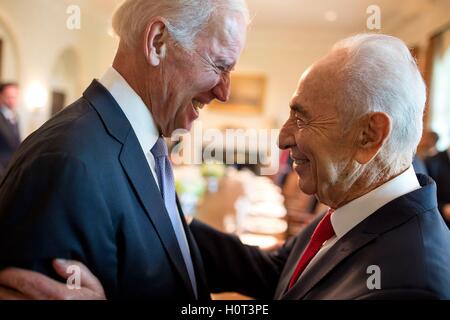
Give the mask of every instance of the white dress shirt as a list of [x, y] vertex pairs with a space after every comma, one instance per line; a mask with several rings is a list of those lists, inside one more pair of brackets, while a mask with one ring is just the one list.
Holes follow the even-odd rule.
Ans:
[[111, 66], [99, 81], [111, 94], [118, 104], [129, 121], [145, 155], [150, 168], [156, 183], [159, 187], [157, 178], [155, 160], [151, 150], [160, 136], [152, 115], [140, 97], [131, 87], [123, 77]]
[[310, 268], [316, 264], [327, 251], [331, 249], [333, 245], [347, 233], [372, 214], [385, 205], [395, 199], [420, 188], [420, 186], [414, 170], [412, 166], [398, 176], [380, 186], [368, 193], [358, 198], [335, 210], [331, 217], [331, 223], [336, 235], [324, 243], [324, 244], [305, 269], [300, 278], [307, 273]]

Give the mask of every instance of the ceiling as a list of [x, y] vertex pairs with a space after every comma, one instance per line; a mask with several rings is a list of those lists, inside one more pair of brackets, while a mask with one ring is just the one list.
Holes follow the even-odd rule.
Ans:
[[[352, 31], [359, 31], [365, 29], [367, 17], [370, 15], [365, 12], [370, 5], [377, 5], [381, 8], [382, 24], [389, 25], [401, 24], [408, 20], [413, 19], [419, 14], [440, 7], [444, 7], [449, 10], [450, 0], [337, 0], [247, 0], [252, 17], [253, 25], [259, 28], [328, 28], [330, 27]], [[111, 15], [114, 9], [122, 0], [89, 0], [89, 5], [93, 5], [96, 9], [107, 15]], [[326, 21], [325, 16], [327, 11], [333, 11], [336, 16], [336, 20], [332, 22]]]
[[[382, 24], [388, 24], [410, 18], [418, 13], [432, 9], [440, 0], [343, 0], [284, 0], [280, 1], [272, 0], [247, 0], [254, 18], [255, 25], [263, 27], [321, 28], [326, 27], [330, 27], [356, 31], [365, 29], [366, 25], [366, 21], [369, 16], [366, 11], [370, 5], [376, 5], [380, 7], [381, 13]], [[332, 22], [328, 22], [325, 18], [326, 11], [333, 11], [336, 15], [336, 20]]]

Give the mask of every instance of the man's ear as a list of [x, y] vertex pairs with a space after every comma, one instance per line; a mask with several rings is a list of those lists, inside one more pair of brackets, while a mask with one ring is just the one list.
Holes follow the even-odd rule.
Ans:
[[162, 18], [154, 18], [148, 25], [145, 31], [145, 53], [148, 63], [155, 67], [159, 66], [162, 60], [165, 58], [167, 50], [168, 33], [166, 25]]
[[361, 131], [356, 144], [357, 148], [355, 159], [359, 164], [366, 164], [375, 157], [390, 134], [391, 128], [391, 118], [386, 113], [380, 112], [375, 112], [368, 115], [362, 126]]

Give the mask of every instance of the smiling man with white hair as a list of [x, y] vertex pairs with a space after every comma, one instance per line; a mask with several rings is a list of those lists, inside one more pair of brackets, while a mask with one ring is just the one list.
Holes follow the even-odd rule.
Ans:
[[331, 52], [314, 64], [303, 74], [290, 104], [290, 116], [280, 132], [279, 143], [281, 148], [290, 150], [302, 191], [316, 197], [330, 208], [326, 214], [320, 217], [278, 251], [266, 253], [241, 245], [237, 239], [220, 233], [196, 221], [190, 225], [202, 253], [209, 284], [213, 290], [222, 291], [236, 290], [257, 297], [281, 299], [450, 299], [450, 233], [437, 209], [436, 185], [429, 177], [415, 173], [411, 163], [422, 133], [422, 120], [426, 97], [425, 85], [415, 62], [405, 44], [397, 38], [379, 34], [362, 34], [345, 39], [334, 46]]
[[342, 40], [324, 57], [315, 63], [303, 74], [290, 104], [290, 116], [280, 132], [279, 142], [281, 149], [289, 149], [302, 191], [315, 197], [331, 208], [278, 251], [266, 253], [241, 245], [236, 239], [220, 233], [197, 221], [192, 222], [191, 228], [202, 252], [208, 281], [213, 290], [222, 291], [236, 290], [257, 297], [281, 299], [450, 299], [450, 233], [437, 209], [436, 185], [429, 177], [415, 173], [411, 163], [422, 133], [422, 120], [426, 97], [426, 87], [415, 62], [404, 42], [394, 37], [378, 34], [361, 34]]
[[[0, 269], [13, 266], [39, 271], [58, 280], [68, 277], [67, 267], [75, 263], [51, 258], [75, 259], [84, 263], [99, 279], [105, 290], [88, 295], [100, 287], [98, 281], [89, 281], [84, 267], [70, 269], [79, 270], [78, 277], [85, 289], [68, 291], [64, 283], [49, 293], [41, 293], [38, 286], [15, 287], [20, 283], [9, 268], [3, 271], [0, 282], [0, 295], [12, 298], [101, 298], [105, 293], [108, 298], [175, 300], [210, 299], [200, 254], [177, 202], [172, 171], [163, 137], [169, 137], [177, 129], [189, 129], [202, 107], [215, 99], [226, 102], [230, 93], [230, 74], [244, 47], [249, 16], [244, 0], [126, 0], [113, 17], [113, 26], [121, 41], [112, 65], [99, 81], [94, 80], [80, 99], [46, 123], [21, 145], [0, 187]], [[32, 284], [37, 274], [27, 270], [28, 279]]]

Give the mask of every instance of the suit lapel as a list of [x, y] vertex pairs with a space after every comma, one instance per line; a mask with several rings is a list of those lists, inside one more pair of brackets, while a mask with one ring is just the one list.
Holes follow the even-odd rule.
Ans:
[[[429, 177], [418, 174], [417, 177], [422, 188], [419, 189], [393, 200], [379, 209], [350, 231], [345, 235], [322, 256], [319, 262], [302, 275], [294, 286], [280, 297], [282, 299], [303, 299], [314, 286], [329, 273], [339, 265], [339, 263], [374, 240], [380, 235], [405, 223], [415, 216], [418, 206], [423, 213], [436, 207], [436, 187], [433, 181]], [[289, 280], [283, 279], [287, 277], [291, 277], [296, 264], [292, 263], [288, 273], [283, 274], [284, 278], [282, 279], [286, 284], [285, 289]]]
[[113, 136], [123, 144], [121, 152], [119, 156], [119, 160], [133, 187], [139, 200], [144, 209], [147, 216], [155, 228], [166, 252], [170, 258], [179, 274], [192, 299], [195, 299], [192, 287], [184, 261], [168, 214], [165, 207], [161, 194], [152, 174], [147, 161], [137, 138], [128, 121], [117, 103], [105, 88], [95, 80], [84, 94], [98, 112], [109, 132]]
[[359, 249], [367, 244], [378, 236], [377, 234], [372, 234], [360, 232], [358, 229], [353, 232], [350, 232], [341, 239], [321, 257], [319, 264], [315, 264], [312, 268], [308, 269], [299, 279], [294, 286], [283, 295], [281, 299], [301, 299], [322, 279], [338, 265], [343, 260]]
[[165, 207], [162, 197], [143, 153], [134, 132], [130, 130], [130, 135], [123, 147], [120, 157], [120, 161], [145, 209], [147, 215], [153, 224], [168, 254], [182, 278], [185, 285], [194, 299], [192, 287], [184, 261], [168, 214]]

